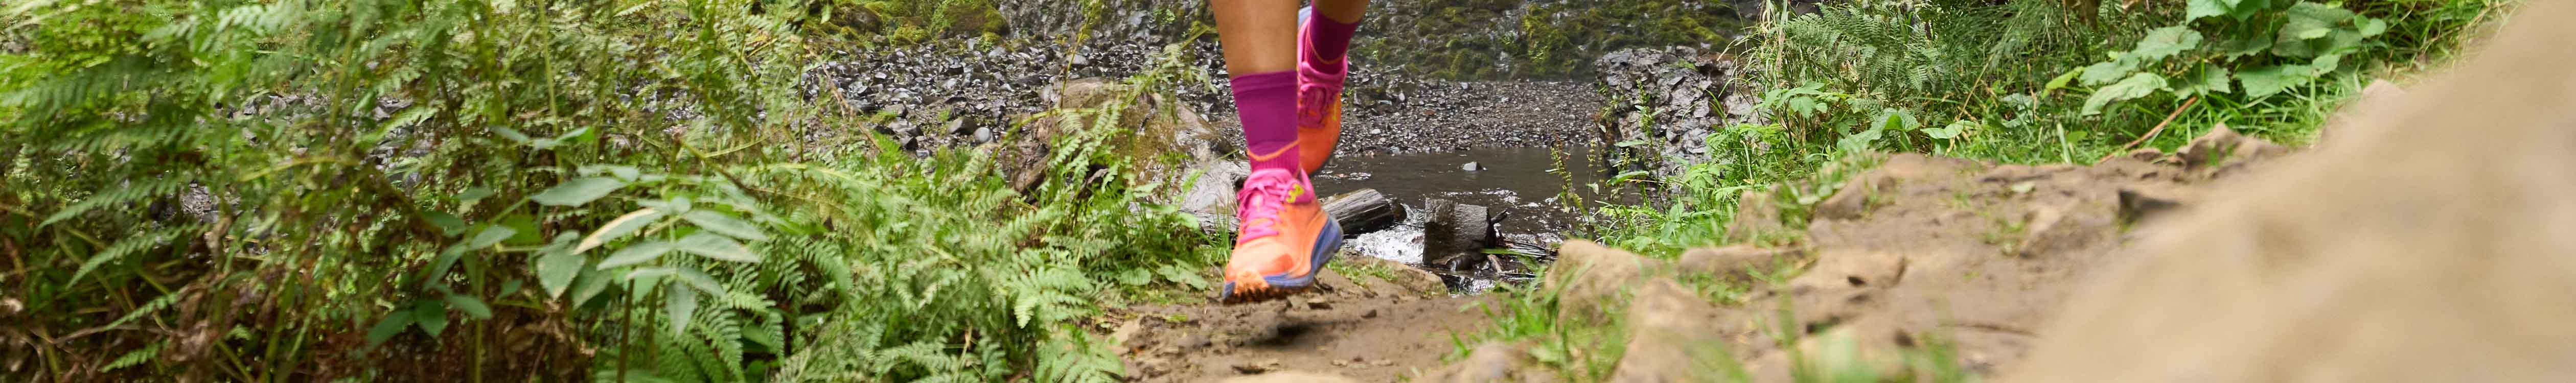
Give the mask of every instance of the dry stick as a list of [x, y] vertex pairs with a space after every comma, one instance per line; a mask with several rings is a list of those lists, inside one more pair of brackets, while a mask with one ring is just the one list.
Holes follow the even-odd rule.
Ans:
[[2184, 111], [2195, 104], [2200, 96], [2194, 96], [2171, 112], [2157, 125], [2148, 132], [2136, 139], [2123, 145], [2095, 162], [2098, 162], [2121, 155], [2137, 145], [2156, 136]]

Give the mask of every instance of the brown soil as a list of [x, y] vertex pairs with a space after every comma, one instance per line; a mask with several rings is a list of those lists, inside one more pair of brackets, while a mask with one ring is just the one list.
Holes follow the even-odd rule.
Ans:
[[[2181, 204], [2213, 175], [2232, 174], [2281, 149], [2221, 130], [2203, 138], [2209, 144], [2178, 156], [2152, 153], [2116, 158], [2091, 167], [2002, 165], [1908, 154], [1883, 157], [1873, 169], [1851, 176], [1832, 197], [1817, 203], [1799, 246], [1785, 248], [1735, 247], [1695, 250], [1674, 261], [1651, 259], [1583, 242], [1568, 244], [1546, 283], [1560, 292], [1560, 318], [1597, 325], [1625, 324], [1632, 340], [1613, 381], [1670, 381], [1710, 379], [1713, 365], [1743, 365], [1760, 381], [1787, 381], [1791, 369], [1784, 345], [1813, 348], [1820, 338], [1870, 351], [1851, 361], [1902, 373], [1901, 354], [1936, 344], [1949, 346], [1972, 373], [1988, 373], [2019, 358], [2041, 320], [2062, 303], [2074, 279], [2102, 263], [2121, 235], [2123, 216], [2151, 213], [2122, 207], [2150, 200]], [[1127, 308], [1101, 322], [1123, 346], [1132, 381], [1202, 382], [1282, 371], [1326, 372], [1365, 381], [1482, 381], [1467, 369], [1501, 371], [1503, 376], [1551, 376], [1549, 371], [1530, 371], [1515, 345], [1488, 345], [1485, 367], [1442, 366], [1442, 359], [1458, 348], [1453, 334], [1485, 324], [1475, 298], [1448, 298], [1432, 277], [1401, 265], [1362, 257], [1342, 262], [1381, 262], [1377, 267], [1405, 271], [1402, 284], [1368, 277], [1356, 283], [1334, 273], [1322, 277], [1333, 291], [1308, 294], [1290, 302], [1233, 306], [1192, 304]], [[1733, 301], [1705, 298], [1677, 281], [1754, 283], [1747, 270], [1782, 263], [1804, 270], [1798, 276]], [[1734, 226], [1778, 230], [1777, 206], [1747, 206], [1746, 220]], [[1801, 328], [1801, 342], [1781, 341], [1764, 329]], [[2230, 149], [2235, 160], [2218, 164], [2206, 150]], [[1775, 320], [1783, 307], [1794, 308], [1789, 327]]]
[[[2144, 150], [2091, 165], [2004, 165], [1899, 153], [1845, 179], [1833, 195], [1808, 206], [1774, 206], [1783, 196], [1753, 196], [1738, 215], [1742, 238], [1799, 238], [1779, 248], [1744, 245], [1693, 250], [1674, 260], [1643, 257], [1583, 241], [1568, 242], [1544, 281], [1564, 325], [1623, 328], [1629, 339], [1608, 381], [1919, 381], [1991, 376], [2011, 381], [2558, 381], [2575, 376], [2576, 290], [2576, 207], [2565, 195], [2576, 186], [2575, 72], [2563, 69], [2576, 55], [2560, 43], [2576, 36], [2576, 22], [2523, 20], [2510, 24], [2474, 62], [2412, 94], [2367, 94], [2374, 109], [2341, 117], [2322, 148], [2304, 154], [2216, 127], [2173, 154]], [[1457, 364], [1431, 368], [1454, 347], [1449, 334], [1481, 325], [1482, 316], [1454, 308], [1475, 301], [1346, 289], [1321, 295], [1331, 310], [1295, 305], [1147, 307], [1121, 312], [1131, 376], [1141, 381], [1209, 381], [1281, 370], [1319, 371], [1370, 381], [1464, 382], [1545, 381], [1561, 375], [1532, 364], [1525, 344], [1483, 343]], [[2576, 2], [2535, 2], [2525, 15], [2576, 18]], [[1803, 232], [1782, 226], [1783, 210], [1809, 212]], [[1751, 286], [1743, 294], [1711, 294], [1711, 283]], [[1333, 376], [1301, 373], [1274, 381], [1333, 381]], [[1775, 269], [1795, 270], [1785, 281], [1759, 278]]]
[[1280, 301], [1239, 305], [1199, 304], [1155, 305], [1117, 309], [1101, 320], [1125, 360], [1130, 382], [1205, 382], [1288, 371], [1317, 371], [1373, 382], [1394, 381], [1437, 364], [1455, 348], [1450, 333], [1473, 330], [1487, 322], [1476, 297], [1451, 297], [1437, 277], [1400, 263], [1363, 257], [1346, 257], [1335, 262], [1384, 271], [1383, 276], [1345, 276], [1329, 270], [1317, 277], [1325, 288]]

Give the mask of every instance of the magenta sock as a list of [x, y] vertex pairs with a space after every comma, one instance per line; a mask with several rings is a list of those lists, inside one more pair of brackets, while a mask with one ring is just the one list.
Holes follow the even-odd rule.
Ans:
[[1346, 55], [1358, 23], [1345, 23], [1320, 15], [1309, 16], [1307, 35], [1315, 56], [1310, 58], [1328, 62], [1337, 62]]
[[1253, 169], [1280, 168], [1297, 168], [1299, 162], [1295, 150], [1287, 150], [1297, 139], [1295, 124], [1297, 92], [1295, 70], [1249, 74], [1233, 77], [1230, 81], [1248, 151], [1251, 155]]

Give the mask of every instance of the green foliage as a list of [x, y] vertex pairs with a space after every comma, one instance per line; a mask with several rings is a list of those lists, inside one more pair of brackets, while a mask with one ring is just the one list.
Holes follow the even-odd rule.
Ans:
[[[804, 64], [819, 57], [809, 35], [810, 2], [601, 0], [575, 4], [487, 1], [189, 2], [114, 0], [12, 4], [0, 41], [0, 200], [0, 234], [0, 249], [21, 273], [0, 280], [0, 298], [26, 305], [25, 324], [80, 334], [0, 362], [29, 367], [0, 373], [0, 380], [81, 381], [179, 377], [184, 380], [263, 381], [463, 377], [510, 380], [760, 381], [845, 373], [829, 380], [1003, 380], [1016, 371], [1044, 366], [1055, 377], [1096, 380], [1116, 372], [1091, 340], [1064, 337], [1067, 321], [1098, 310], [1091, 297], [1114, 293], [1092, 276], [1153, 269], [1178, 282], [1215, 253], [1185, 217], [1142, 198], [1153, 187], [1126, 174], [1140, 165], [1097, 144], [1123, 128], [1109, 122], [1073, 127], [1050, 163], [1057, 175], [1027, 195], [1004, 185], [988, 158], [952, 152], [919, 159], [874, 136], [813, 140], [809, 128], [869, 125], [873, 121], [798, 92]], [[986, 1], [941, 1], [903, 16], [963, 20]], [[1179, 75], [1161, 70], [1133, 80], [1153, 92]]]
[[[2226, 84], [2231, 72], [2244, 91], [2242, 101], [2257, 101], [2338, 72], [2345, 55], [2370, 54], [2368, 42], [2389, 30], [2388, 22], [2335, 6], [2312, 2], [2202, 0], [2191, 3], [2182, 24], [2155, 29], [2131, 50], [2111, 53], [2111, 60], [2082, 68], [2085, 85], [2103, 85], [2124, 77], [2120, 82], [2096, 90], [2083, 109], [2085, 115], [2099, 114], [2106, 105], [2164, 92], [2178, 98], [2230, 93], [2234, 89]], [[2163, 79], [2168, 76], [2191, 79], [2188, 83], [2170, 84]], [[2204, 30], [2210, 42], [2203, 44]]]

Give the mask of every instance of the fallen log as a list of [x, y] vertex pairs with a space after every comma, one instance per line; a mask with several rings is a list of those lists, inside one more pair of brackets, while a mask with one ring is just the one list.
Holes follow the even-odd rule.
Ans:
[[1322, 200], [1322, 207], [1341, 227], [1345, 235], [1353, 235], [1387, 229], [1399, 223], [1404, 215], [1404, 207], [1374, 189], [1362, 189], [1341, 194]]

